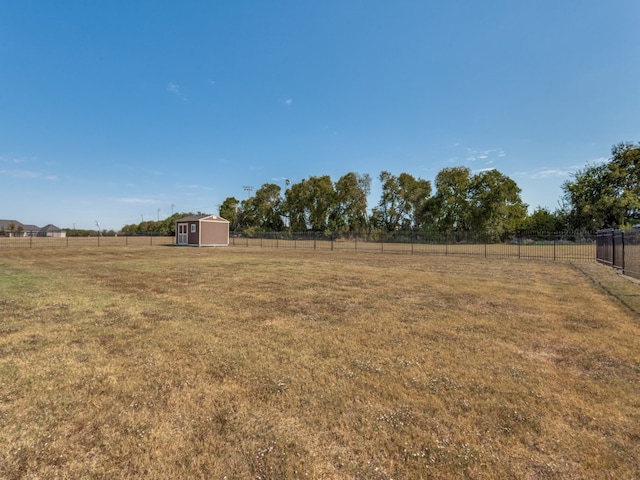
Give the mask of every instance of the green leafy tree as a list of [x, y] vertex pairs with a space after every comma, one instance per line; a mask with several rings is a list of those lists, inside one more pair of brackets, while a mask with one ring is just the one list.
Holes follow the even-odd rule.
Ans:
[[539, 232], [543, 233], [557, 232], [565, 230], [565, 217], [563, 212], [559, 209], [553, 212], [544, 207], [538, 206], [533, 213], [527, 216], [523, 221], [520, 227], [520, 229], [530, 232]]
[[182, 212], [180, 213], [175, 213], [169, 217], [157, 223], [157, 233], [162, 234], [160, 235], [174, 236], [176, 232], [176, 221], [187, 216], [194, 215], [190, 212]]
[[341, 177], [335, 184], [334, 189], [334, 208], [330, 215], [330, 228], [335, 231], [360, 232], [366, 229], [368, 221], [367, 214], [367, 196], [369, 195], [371, 187], [371, 179], [368, 174], [360, 175], [354, 172], [350, 172]]
[[[122, 234], [132, 236], [137, 234], [138, 232], [138, 225], [136, 224], [127, 224], [121, 228], [121, 232]], [[74, 235], [70, 235], [68, 236], [72, 236]]]
[[281, 209], [281, 204], [282, 200], [280, 196], [281, 187], [275, 184], [269, 183], [263, 185], [256, 191], [255, 195], [242, 202], [242, 209], [244, 213], [244, 219], [247, 226], [261, 229], [267, 231], [279, 231], [283, 229], [284, 224], [282, 220]]
[[501, 174], [496, 168], [478, 173], [472, 177], [469, 186], [468, 202], [471, 228], [477, 233], [486, 233], [500, 236], [505, 232], [513, 232], [521, 225], [526, 216], [527, 210], [527, 205], [523, 203], [520, 196], [521, 190], [513, 180]]
[[187, 216], [194, 215], [192, 212], [183, 212], [179, 213], [175, 213], [171, 216], [161, 221], [144, 221], [137, 224], [129, 224], [124, 226], [120, 229], [120, 233], [126, 235], [146, 235], [153, 234], [169, 236], [175, 235], [175, 225], [177, 220]]
[[568, 220], [572, 228], [578, 229], [593, 230], [604, 228], [620, 228], [630, 224], [634, 224], [640, 220], [640, 144], [621, 143], [612, 147], [612, 157], [606, 162], [602, 164], [590, 165], [574, 174], [572, 179], [563, 183], [564, 199], [568, 206]]
[[466, 231], [470, 229], [471, 225], [471, 218], [469, 204], [469, 191], [471, 183], [471, 172], [469, 168], [465, 167], [451, 167], [441, 170], [437, 175], [435, 181], [435, 186], [436, 190], [434, 199], [429, 206], [431, 211], [436, 228], [441, 232]]
[[630, 143], [621, 143], [612, 147], [612, 158], [609, 163], [609, 180], [615, 187], [616, 200], [613, 215], [618, 226], [623, 226], [635, 223], [640, 219], [640, 144], [635, 145]]
[[403, 199], [409, 205], [408, 212], [409, 222], [404, 221], [405, 226], [416, 228], [422, 228], [425, 218], [424, 213], [427, 208], [431, 193], [431, 185], [429, 181], [414, 177], [403, 172], [398, 178], [401, 189]]
[[289, 219], [291, 231], [325, 231], [329, 229], [330, 216], [335, 210], [336, 197], [332, 181], [328, 175], [318, 177], [314, 176], [293, 185], [286, 192], [285, 197], [284, 212]]
[[381, 199], [372, 212], [372, 223], [377, 227], [390, 232], [398, 230], [407, 230], [420, 225], [422, 212], [427, 204], [432, 187], [428, 181], [416, 178], [406, 172], [396, 176], [387, 171], [382, 171], [379, 177], [382, 187]]
[[239, 200], [232, 196], [225, 199], [221, 205], [219, 213], [221, 217], [222, 217], [230, 222], [230, 228], [233, 232], [237, 229], [240, 223], [242, 215], [242, 206]]

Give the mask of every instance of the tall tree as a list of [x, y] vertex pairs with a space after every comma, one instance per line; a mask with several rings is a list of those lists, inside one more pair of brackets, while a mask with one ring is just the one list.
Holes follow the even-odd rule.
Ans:
[[350, 172], [341, 177], [335, 184], [334, 188], [335, 196], [334, 207], [333, 211], [330, 215], [330, 226], [332, 230], [338, 231], [359, 232], [365, 229], [368, 221], [367, 214], [367, 196], [369, 195], [371, 186], [371, 177], [367, 174], [360, 175], [354, 172]]
[[468, 199], [471, 182], [471, 172], [469, 168], [465, 167], [448, 167], [440, 171], [437, 175], [435, 181], [435, 185], [436, 191], [432, 206], [434, 218], [437, 229], [442, 232], [459, 231], [465, 231], [470, 229], [471, 225], [469, 203]]
[[[402, 196], [409, 207], [408, 212], [409, 222], [408, 226], [415, 228], [420, 228], [424, 221], [424, 212], [427, 207], [431, 193], [431, 185], [429, 181], [414, 177], [403, 172], [398, 178], [399, 184], [401, 188]], [[408, 223], [405, 220], [405, 225]]]
[[372, 221], [375, 226], [386, 230], [390, 232], [401, 229], [403, 221], [409, 207], [402, 199], [401, 194], [401, 188], [397, 177], [387, 171], [382, 171], [379, 176], [382, 188], [381, 197], [377, 207], [372, 210]]
[[242, 214], [242, 208], [241, 204], [239, 200], [232, 196], [226, 198], [220, 206], [219, 212], [221, 217], [222, 217], [230, 222], [230, 230], [235, 231], [239, 225], [239, 220], [241, 220]]
[[520, 196], [521, 190], [513, 180], [502, 174], [496, 169], [481, 172], [473, 176], [469, 185], [469, 198], [468, 203], [470, 210], [470, 223], [473, 230], [477, 232], [488, 233], [500, 236], [503, 232], [515, 231], [523, 221], [527, 212], [527, 205], [523, 203]]
[[276, 184], [265, 183], [256, 191], [255, 195], [243, 201], [242, 206], [245, 221], [247, 226], [272, 231], [281, 231], [284, 225], [281, 214], [281, 204], [282, 200], [280, 196], [281, 187]]
[[572, 228], [591, 230], [603, 228], [617, 228], [640, 221], [640, 145], [629, 143], [621, 143], [612, 147], [612, 156], [606, 163], [590, 165], [572, 175], [573, 179], [563, 183], [564, 199], [569, 207], [568, 217]]
[[382, 187], [381, 197], [377, 207], [372, 210], [372, 221], [377, 228], [382, 228], [390, 232], [403, 229], [407, 230], [412, 228], [420, 223], [420, 215], [430, 195], [431, 186], [428, 181], [416, 178], [406, 172], [396, 176], [387, 171], [382, 171], [379, 177]]
[[330, 215], [335, 207], [335, 193], [332, 181], [328, 175], [318, 177], [313, 176], [293, 185], [286, 191], [283, 211], [289, 219], [291, 231], [304, 231], [308, 230], [323, 231], [328, 229]]

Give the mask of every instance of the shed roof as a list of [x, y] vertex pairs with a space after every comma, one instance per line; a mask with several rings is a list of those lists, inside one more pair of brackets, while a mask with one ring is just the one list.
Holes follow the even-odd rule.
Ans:
[[177, 222], [196, 221], [206, 220], [211, 219], [211, 220], [227, 222], [229, 221], [219, 216], [213, 215], [192, 215], [190, 216], [184, 217], [176, 221]]

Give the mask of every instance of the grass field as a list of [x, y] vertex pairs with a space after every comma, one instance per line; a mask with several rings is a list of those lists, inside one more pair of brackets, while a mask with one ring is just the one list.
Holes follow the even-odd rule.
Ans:
[[371, 479], [462, 478], [529, 479], [640, 478], [640, 410], [640, 286], [599, 265], [434, 255], [383, 255], [371, 252], [315, 251], [285, 249], [133, 247], [119, 249], [94, 247], [70, 249], [8, 249], [0, 254], [0, 479], [53, 478]]

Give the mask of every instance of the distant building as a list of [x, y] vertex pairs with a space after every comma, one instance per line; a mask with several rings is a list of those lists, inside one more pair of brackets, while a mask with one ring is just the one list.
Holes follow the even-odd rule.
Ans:
[[66, 237], [66, 232], [53, 224], [49, 224], [41, 228], [34, 225], [24, 224], [16, 220], [4, 220], [0, 219], [0, 237], [57, 237], [59, 238]]

